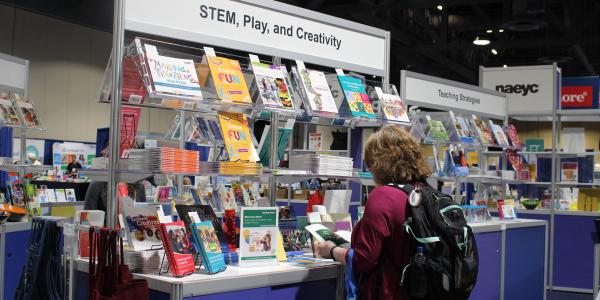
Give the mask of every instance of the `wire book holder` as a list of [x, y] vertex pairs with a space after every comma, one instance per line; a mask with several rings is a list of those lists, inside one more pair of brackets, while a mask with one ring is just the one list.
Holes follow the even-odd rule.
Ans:
[[[169, 262], [167, 258], [166, 263], [166, 269], [165, 266], [166, 251], [164, 251], [162, 256], [158, 275], [160, 276], [169, 274], [171, 269], [169, 268], [171, 267]], [[202, 261], [199, 254], [197, 253], [193, 253], [194, 259], [194, 264], [199, 268], [201, 265]], [[177, 275], [171, 274], [171, 276], [177, 278], [181, 278], [192, 274], [196, 272], [189, 272], [191, 273], [186, 273], [181, 275]], [[165, 267], [166, 271], [162, 271]]]

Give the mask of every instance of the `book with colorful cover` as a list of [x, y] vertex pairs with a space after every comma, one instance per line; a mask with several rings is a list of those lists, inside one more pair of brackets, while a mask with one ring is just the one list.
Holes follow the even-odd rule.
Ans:
[[66, 197], [67, 202], [76, 202], [77, 200], [76, 198], [75, 189], [65, 189]]
[[5, 126], [18, 127], [21, 123], [19, 119], [16, 111], [11, 100], [3, 94], [3, 96], [0, 96], [0, 125]]
[[517, 128], [513, 124], [509, 124], [506, 128], [506, 132], [510, 141], [512, 145], [516, 147], [523, 148], [525, 145], [520, 138], [518, 134]]
[[343, 75], [337, 75], [345, 97], [345, 102], [343, 106], [344, 110], [349, 111], [352, 116], [357, 117], [375, 118], [375, 114], [372, 107], [371, 102], [366, 92], [363, 82], [359, 78]]
[[160, 236], [164, 246], [164, 251], [170, 266], [170, 270], [173, 276], [178, 277], [185, 276], [196, 272], [194, 257], [192, 253], [192, 247], [188, 239], [185, 227], [183, 221], [175, 221], [177, 222], [163, 223], [160, 224], [160, 228], [161, 232]]
[[222, 112], [218, 112], [218, 117], [227, 150], [229, 161], [255, 162], [260, 160], [253, 144], [250, 131], [248, 125], [247, 117], [243, 114]]
[[202, 257], [203, 264], [206, 271], [210, 274], [215, 274], [224, 271], [226, 267], [219, 239], [217, 235], [217, 231], [212, 222], [208, 221], [202, 221], [191, 224], [192, 235], [194, 242], [197, 246]]
[[252, 62], [252, 66], [254, 73], [261, 100], [264, 105], [293, 109], [294, 107], [292, 98], [290, 94], [288, 86], [289, 86], [282, 66], [265, 64], [258, 62]]
[[283, 244], [285, 252], [299, 252], [303, 252], [310, 249], [310, 237], [309, 232], [299, 226], [297, 219], [282, 219], [280, 218], [278, 222], [278, 226], [283, 238]]
[[453, 111], [449, 111], [450, 118], [458, 136], [458, 137], [461, 142], [470, 143], [473, 141], [469, 128], [466, 123], [465, 119], [461, 116], [456, 116]]
[[231, 209], [236, 210], [238, 207], [233, 190], [231, 184], [219, 184], [218, 187], [218, 195], [222, 209], [224, 210]]
[[500, 125], [494, 124], [490, 119], [490, 127], [493, 134], [498, 145], [505, 146], [510, 146], [508, 139], [505, 134], [504, 131]]
[[146, 56], [154, 87], [157, 92], [167, 93], [177, 95], [190, 96], [196, 98], [202, 99], [202, 95], [195, 66], [194, 61], [190, 59], [181, 59], [159, 55], [156, 46], [145, 44]]
[[63, 189], [55, 189], [56, 201], [57, 202], [67, 202], [65, 190]]
[[232, 59], [214, 56], [207, 56], [209, 66], [214, 83], [218, 98], [223, 101], [246, 103], [252, 103], [248, 88], [243, 75], [239, 61]]
[[428, 124], [429, 129], [428, 134], [427, 136], [429, 141], [438, 142], [448, 141], [449, 137], [448, 133], [446, 130], [443, 122], [438, 120], [431, 119], [431, 118], [428, 114], [426, 117]]
[[494, 140], [492, 136], [491, 137], [491, 132], [483, 121], [476, 116], [472, 115], [473, 128], [475, 128], [479, 137], [481, 144], [493, 144]]
[[385, 119], [391, 121], [404, 123], [409, 124], [410, 120], [407, 112], [407, 108], [405, 104], [402, 100], [398, 95], [384, 93], [380, 87], [375, 87], [376, 93], [379, 97], [380, 103], [383, 109], [383, 115]]
[[124, 224], [122, 225], [125, 229], [127, 240], [131, 248], [136, 251], [150, 250], [159, 248], [162, 244], [160, 237], [160, 226], [157, 209], [155, 206], [135, 206], [133, 199], [127, 196], [121, 198], [121, 211], [123, 218]]
[[297, 67], [302, 85], [306, 94], [307, 99], [311, 111], [334, 113], [338, 113], [338, 110], [324, 73], [319, 71], [307, 69], [301, 61], [297, 61]]
[[578, 181], [578, 173], [579, 175], [578, 166], [578, 162], [561, 162], [561, 182], [572, 183], [577, 183]]
[[220, 243], [220, 248], [225, 252], [230, 252], [230, 251], [221, 222], [215, 213], [212, 206], [208, 205], [189, 205], [177, 204], [175, 207], [180, 218], [184, 223], [187, 229], [191, 230], [191, 226], [195, 221], [190, 217], [190, 213], [194, 213], [199, 216], [200, 221], [211, 221], [214, 228], [216, 232], [217, 237]]
[[25, 126], [30, 129], [42, 129], [44, 128], [35, 108], [33, 101], [29, 99], [21, 98], [15, 93], [15, 99], [16, 99], [15, 103], [18, 108], [19, 112], [20, 113]]

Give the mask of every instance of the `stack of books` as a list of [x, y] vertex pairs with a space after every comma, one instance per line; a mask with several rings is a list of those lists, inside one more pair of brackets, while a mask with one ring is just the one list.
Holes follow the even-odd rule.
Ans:
[[353, 158], [329, 155], [317, 154], [303, 154], [301, 155], [293, 155], [290, 160], [290, 169], [299, 170], [306, 170], [318, 175], [339, 176], [353, 176]]
[[220, 174], [229, 175], [260, 175], [262, 172], [262, 166], [260, 163], [246, 162], [220, 162]]
[[129, 151], [129, 157], [128, 164], [131, 169], [140, 171], [155, 172], [194, 174], [198, 173], [200, 168], [200, 161], [199, 154], [197, 151], [160, 147], [159, 148], [141, 149], [137, 149]]

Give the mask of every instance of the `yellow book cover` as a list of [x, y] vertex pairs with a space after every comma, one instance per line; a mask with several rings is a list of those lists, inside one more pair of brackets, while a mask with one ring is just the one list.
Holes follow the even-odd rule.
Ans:
[[223, 137], [227, 150], [229, 161], [256, 162], [260, 160], [252, 142], [252, 141], [246, 116], [243, 114], [235, 113], [219, 112], [218, 117]]
[[577, 206], [577, 210], [580, 211], [585, 211], [586, 195], [584, 189], [580, 189], [578, 195]]
[[585, 193], [586, 194], [585, 201], [585, 211], [592, 211], [592, 197], [588, 190], [586, 190]]
[[283, 238], [282, 234], [280, 230], [278, 230], [278, 240], [277, 253], [276, 253], [278, 261], [283, 262], [287, 260], [286, 254], [284, 248]]
[[229, 101], [247, 103], [252, 103], [251, 99], [239, 62], [236, 60], [213, 56], [214, 57], [208, 57], [208, 62], [214, 83], [218, 98], [224, 101]]

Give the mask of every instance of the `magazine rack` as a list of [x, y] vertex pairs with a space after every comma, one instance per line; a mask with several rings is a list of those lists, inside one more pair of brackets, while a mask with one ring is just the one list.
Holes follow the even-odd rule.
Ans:
[[[181, 278], [189, 275], [194, 273], [196, 272], [181, 274], [183, 275], [176, 275], [170, 274], [170, 264], [167, 259], [165, 266], [166, 252], [163, 252], [163, 253], [159, 267], [159, 270], [158, 275], [162, 276], [164, 275], [168, 275], [175, 278]], [[197, 267], [198, 265], [198, 271], [203, 262], [199, 254], [198, 253], [194, 253], [194, 263]]]

